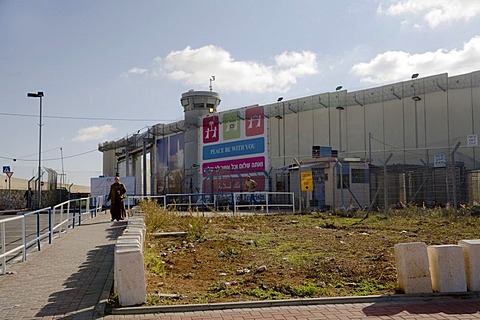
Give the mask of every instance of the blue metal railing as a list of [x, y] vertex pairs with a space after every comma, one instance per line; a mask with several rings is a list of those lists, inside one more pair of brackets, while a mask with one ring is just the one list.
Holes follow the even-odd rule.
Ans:
[[[81, 225], [82, 219], [95, 217], [100, 210], [103, 203], [101, 199], [83, 198], [66, 201], [51, 208], [49, 207], [25, 213], [20, 216], [17, 216], [0, 220], [0, 245], [1, 247], [0, 260], [2, 267], [2, 274], [6, 274], [7, 262], [7, 258], [16, 255], [21, 251], [23, 262], [27, 257], [27, 250], [37, 243], [37, 250], [41, 251], [42, 240], [48, 238], [48, 244], [52, 243], [55, 233], [58, 237], [70, 228], [75, 228], [75, 224]], [[8, 236], [9, 243], [7, 243], [7, 224], [11, 225]], [[18, 229], [19, 222], [21, 225], [21, 234], [14, 234]], [[35, 232], [31, 233], [32, 225], [34, 225]], [[35, 221], [32, 224], [31, 217], [36, 217]], [[17, 242], [21, 242], [21, 245], [14, 246]]]
[[[16, 254], [20, 251], [22, 252], [22, 261], [26, 261], [27, 249], [37, 242], [39, 252], [41, 249], [41, 240], [47, 237], [49, 238], [49, 243], [51, 243], [51, 208], [44, 208], [26, 213], [20, 216], [0, 220], [0, 225], [1, 235], [0, 239], [1, 243], [1, 252], [0, 257], [2, 265], [2, 274], [6, 274], [6, 267], [7, 257]], [[10, 224], [21, 223], [21, 236], [19, 237], [21, 241], [21, 245], [11, 248], [7, 252], [7, 242], [6, 227], [7, 223]], [[27, 233], [27, 219], [32, 216], [36, 216], [35, 229], [35, 237], [29, 241], [27, 236], [31, 235]], [[48, 226], [45, 231], [41, 229], [40, 216], [42, 212], [48, 213]], [[19, 240], [18, 238], [11, 242], [13, 243]]]
[[57, 231], [59, 238], [62, 232], [67, 232], [69, 228], [74, 229], [76, 224], [81, 225], [83, 219], [86, 215], [89, 219], [95, 217], [105, 203], [103, 197], [99, 196], [100, 197], [92, 198], [88, 197], [70, 200], [64, 202], [52, 207], [54, 224], [53, 231]]
[[129, 211], [132, 206], [136, 206], [138, 204], [139, 200], [145, 200], [143, 199], [151, 200], [155, 200], [161, 206], [166, 207], [167, 203], [166, 200], [166, 196], [162, 195], [157, 196], [147, 195], [127, 195], [126, 200], [127, 208]]

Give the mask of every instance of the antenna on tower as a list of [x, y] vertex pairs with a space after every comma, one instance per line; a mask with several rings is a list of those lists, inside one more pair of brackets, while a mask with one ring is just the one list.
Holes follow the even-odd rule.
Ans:
[[211, 76], [210, 81], [210, 86], [209, 87], [211, 93], [212, 90], [212, 82], [215, 81], [215, 76]]

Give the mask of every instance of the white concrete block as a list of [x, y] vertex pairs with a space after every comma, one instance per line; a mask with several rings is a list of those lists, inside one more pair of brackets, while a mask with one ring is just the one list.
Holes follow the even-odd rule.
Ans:
[[465, 260], [465, 265], [467, 285], [467, 289], [470, 291], [480, 291], [480, 239], [474, 240], [460, 240], [459, 244], [463, 249]]
[[127, 242], [129, 243], [136, 242], [141, 245], [142, 245], [142, 239], [140, 234], [127, 234], [129, 235], [123, 234], [117, 238], [117, 243], [120, 242]]
[[141, 304], [146, 302], [146, 289], [143, 254], [139, 249], [124, 248], [126, 249], [120, 249], [115, 252], [116, 256], [115, 263], [114, 272], [116, 275], [117, 285], [116, 287], [120, 306], [132, 306]]
[[141, 236], [140, 237], [140, 241], [143, 246], [145, 239], [145, 234], [144, 229], [136, 228], [128, 228], [123, 232], [122, 236], [137, 235]]
[[143, 217], [130, 217], [127, 222], [127, 225], [136, 224], [143, 224], [143, 225], [145, 224], [144, 219]]
[[427, 248], [426, 244], [422, 242], [415, 242], [411, 243], [400, 243], [395, 245], [394, 248], [397, 271], [399, 289], [407, 294], [428, 293], [432, 293], [432, 286], [428, 259]]
[[145, 222], [143, 218], [129, 217], [127, 226], [122, 235], [117, 238], [114, 259], [114, 292], [118, 295], [120, 306], [131, 306], [141, 304], [146, 301], [146, 288], [144, 268], [143, 248], [146, 232]]
[[124, 242], [117, 242], [116, 245], [115, 249], [121, 249], [127, 247], [135, 248], [139, 250], [141, 250], [142, 249], [139, 242], [137, 241], [128, 241]]
[[467, 292], [465, 265], [464, 255], [462, 247], [455, 245], [436, 245], [427, 247], [430, 270], [432, 281], [432, 287], [435, 292]]
[[145, 225], [145, 221], [143, 217], [131, 217], [127, 222], [127, 226], [130, 225]]
[[[133, 241], [119, 242], [118, 240], [115, 246], [114, 259], [114, 269], [116, 265], [117, 267], [117, 251], [120, 250], [125, 250], [125, 249], [142, 251], [142, 247], [140, 245], [138, 241]], [[118, 294], [118, 288], [117, 288], [119, 280], [120, 279], [117, 279], [118, 272], [114, 272], [114, 292]]]

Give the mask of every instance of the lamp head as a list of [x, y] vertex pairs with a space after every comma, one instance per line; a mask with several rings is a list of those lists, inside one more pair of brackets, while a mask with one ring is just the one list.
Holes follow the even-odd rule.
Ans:
[[27, 93], [27, 97], [33, 97], [37, 98], [38, 97], [43, 97], [44, 95], [44, 93], [42, 92], [39, 92], [35, 93]]

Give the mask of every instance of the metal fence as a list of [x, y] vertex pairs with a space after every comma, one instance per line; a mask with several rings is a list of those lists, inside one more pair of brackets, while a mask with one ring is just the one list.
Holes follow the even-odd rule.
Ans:
[[[169, 194], [161, 196], [154, 196], [132, 195], [127, 196], [128, 210], [130, 210], [131, 206], [137, 205], [140, 200], [146, 199], [156, 201], [159, 205], [171, 210], [182, 211], [198, 211], [203, 212], [207, 211], [226, 212], [231, 212], [234, 214], [245, 210], [254, 211], [258, 213], [264, 213], [286, 211], [295, 212], [295, 201], [293, 192], [259, 192], [254, 193], [246, 192], [222, 193], [197, 193], [175, 194]], [[255, 205], [250, 205], [250, 199], [254, 199]]]
[[21, 256], [21, 261], [26, 261], [28, 251], [36, 246], [39, 252], [42, 247], [42, 241], [48, 239], [48, 244], [51, 244], [55, 236], [60, 237], [62, 233], [66, 232], [70, 229], [74, 229], [76, 225], [81, 225], [82, 221], [89, 218], [93, 218], [101, 210], [102, 202], [100, 199], [93, 199], [88, 197], [66, 201], [53, 207], [49, 207], [25, 213], [21, 215], [0, 220], [0, 243], [1, 249], [0, 260], [2, 267], [2, 274], [6, 274], [7, 262], [12, 260]]
[[428, 149], [376, 151], [370, 152], [369, 157], [371, 162], [370, 169], [370, 189], [371, 205], [386, 209], [407, 204], [419, 205], [429, 207], [450, 205], [456, 210], [461, 204], [470, 205], [480, 205], [480, 197], [478, 181], [480, 176], [479, 166], [473, 148], [461, 148], [458, 142], [453, 148], [432, 148]]

